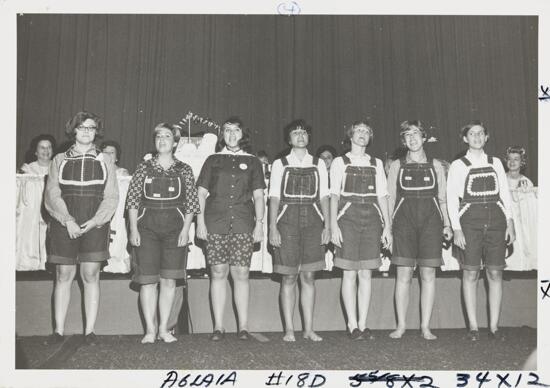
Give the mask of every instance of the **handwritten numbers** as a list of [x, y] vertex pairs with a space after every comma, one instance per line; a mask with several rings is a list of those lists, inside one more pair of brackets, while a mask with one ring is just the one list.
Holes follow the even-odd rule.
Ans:
[[541, 85], [540, 88], [542, 95], [539, 97], [537, 98], [541, 101], [546, 101], [550, 100], [550, 87]]
[[[306, 388], [315, 388], [323, 386], [326, 382], [326, 378], [322, 374], [317, 374], [313, 375], [307, 372], [301, 373], [296, 376], [292, 374], [288, 375], [289, 376], [284, 375], [282, 371], [278, 371], [280, 372], [275, 372], [270, 375], [265, 383], [266, 386], [290, 386], [295, 386], [299, 388], [305, 387]], [[293, 380], [297, 381], [294, 384]]]
[[301, 10], [297, 2], [293, 1], [287, 1], [289, 2], [284, 2], [279, 4], [277, 8], [278, 13], [282, 15], [295, 15], [300, 14]]
[[528, 376], [534, 380], [529, 380], [527, 384], [530, 385], [546, 387], [550, 387], [550, 385], [549, 385], [539, 382], [539, 377], [536, 373], [532, 372], [530, 372]]
[[545, 298], [545, 297], [549, 297], [550, 299], [550, 280], [541, 280], [541, 283], [545, 284], [545, 289], [544, 286], [542, 286], [540, 288], [543, 294], [542, 297], [543, 301]]

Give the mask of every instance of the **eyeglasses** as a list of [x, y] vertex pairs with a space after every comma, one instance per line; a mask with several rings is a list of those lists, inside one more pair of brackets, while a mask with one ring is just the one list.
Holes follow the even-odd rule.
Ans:
[[90, 127], [84, 126], [80, 126], [76, 128], [78, 131], [85, 132], [94, 132], [98, 129], [97, 128], [96, 126], [88, 126]]

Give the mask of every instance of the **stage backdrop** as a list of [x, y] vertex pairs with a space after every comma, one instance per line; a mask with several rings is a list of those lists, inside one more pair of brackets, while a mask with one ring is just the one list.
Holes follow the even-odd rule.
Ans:
[[438, 141], [427, 147], [433, 156], [451, 160], [464, 146], [458, 134], [461, 126], [471, 119], [482, 119], [492, 134], [486, 151], [501, 156], [510, 144], [525, 146], [530, 158], [527, 174], [537, 183], [537, 52], [538, 18], [529, 16], [325, 16], [153, 15], [18, 15], [17, 163], [21, 164], [30, 140], [39, 133], [52, 133], [60, 143], [64, 141], [63, 124], [78, 110], [90, 110], [104, 118], [107, 138], [119, 141], [123, 147], [121, 165], [132, 171], [144, 153], [152, 148], [151, 129], [160, 121], [175, 122], [190, 111], [220, 122], [231, 115], [239, 115], [251, 130], [254, 150], [264, 149], [273, 157], [285, 147], [281, 129], [294, 118], [305, 118], [314, 128], [310, 151], [327, 142], [342, 151], [343, 127], [360, 118], [370, 118], [375, 130], [374, 143], [368, 151], [382, 159], [399, 145], [399, 123], [407, 119], [420, 119]]

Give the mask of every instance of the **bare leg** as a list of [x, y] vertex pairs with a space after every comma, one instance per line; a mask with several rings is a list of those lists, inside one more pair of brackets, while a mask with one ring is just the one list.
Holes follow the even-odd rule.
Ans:
[[171, 330], [175, 328], [178, 322], [179, 315], [183, 304], [184, 296], [183, 298], [184, 290], [184, 286], [176, 286], [174, 296], [173, 302], [168, 320], [167, 327], [168, 330]]
[[341, 292], [342, 297], [348, 322], [347, 325], [350, 333], [358, 327], [357, 316], [357, 286], [356, 281], [357, 275], [357, 271], [351, 270], [344, 270], [343, 273]]
[[141, 343], [152, 343], [155, 341], [156, 333], [156, 325], [155, 321], [157, 301], [158, 298], [157, 283], [151, 284], [142, 284], [140, 290], [140, 302], [143, 313], [146, 326], [146, 335], [142, 338]]
[[358, 328], [363, 332], [367, 327], [367, 318], [370, 304], [371, 296], [371, 290], [372, 286], [371, 279], [372, 271], [368, 269], [363, 269], [358, 271], [359, 282], [358, 301], [358, 307], [359, 315]]
[[71, 286], [76, 273], [76, 265], [56, 265], [56, 281], [54, 287], [54, 309], [55, 331], [61, 335], [64, 335], [64, 326], [71, 295]]
[[304, 326], [303, 337], [315, 341], [320, 341], [323, 339], [313, 331], [313, 318], [315, 298], [315, 273], [312, 271], [306, 271], [300, 273], [301, 288], [300, 297], [304, 318]]
[[401, 338], [406, 329], [406, 317], [409, 301], [410, 288], [414, 267], [398, 266], [397, 271], [395, 291], [395, 301], [397, 316], [397, 327], [395, 331], [391, 332], [389, 336], [392, 338], [397, 339]]
[[429, 325], [434, 304], [435, 290], [435, 276], [436, 270], [432, 267], [420, 267], [421, 287], [421, 331], [424, 339], [431, 340], [438, 338], [430, 331]]
[[84, 286], [84, 299], [86, 322], [85, 334], [89, 334], [93, 332], [99, 308], [100, 289], [99, 282], [99, 274], [101, 266], [101, 263], [97, 262], [86, 262], [80, 264], [80, 273]]
[[489, 294], [489, 321], [489, 328], [491, 332], [495, 332], [498, 328], [498, 323], [501, 309], [502, 293], [502, 280], [503, 270], [492, 270], [486, 269], [487, 276], [489, 289], [488, 296]]
[[477, 313], [477, 287], [479, 275], [479, 270], [463, 270], [463, 292], [466, 310], [469, 322], [469, 326], [470, 330], [478, 330]]
[[223, 331], [223, 316], [226, 299], [226, 284], [229, 271], [229, 264], [219, 264], [211, 266], [210, 292], [214, 317], [214, 330], [218, 330]]
[[172, 308], [175, 293], [175, 289], [176, 281], [173, 279], [168, 279], [160, 278], [159, 306], [159, 326], [158, 335], [160, 339], [167, 343], [174, 342], [178, 340], [170, 333], [167, 328], [168, 319]]
[[238, 318], [238, 324], [239, 330], [248, 330], [248, 318], [249, 296], [249, 268], [241, 266], [230, 266], [230, 270], [234, 285], [234, 297]]
[[298, 275], [282, 275], [280, 294], [280, 300], [283, 314], [285, 329], [285, 334], [283, 338], [284, 341], [291, 342], [295, 341], [293, 319], [296, 300], [296, 288]]

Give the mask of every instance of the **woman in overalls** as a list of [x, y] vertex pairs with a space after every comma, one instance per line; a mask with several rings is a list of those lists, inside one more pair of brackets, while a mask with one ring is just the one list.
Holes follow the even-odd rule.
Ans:
[[[157, 153], [139, 164], [131, 180], [126, 201], [129, 219], [129, 241], [134, 247], [134, 269], [133, 282], [140, 284], [140, 302], [146, 325], [146, 333], [140, 343], [153, 343], [156, 338], [168, 343], [178, 340], [167, 329], [167, 322], [172, 306], [175, 291], [176, 279], [185, 279], [186, 275], [187, 249], [189, 230], [194, 214], [199, 213], [199, 205], [191, 167], [173, 157], [173, 147], [179, 132], [176, 126], [161, 122], [154, 128], [154, 140]], [[156, 325], [157, 303], [159, 312], [158, 331]]]
[[206, 259], [210, 269], [210, 291], [214, 321], [214, 328], [211, 341], [221, 341], [225, 335], [223, 320], [226, 298], [227, 279], [230, 272], [234, 286], [234, 297], [238, 318], [238, 331], [237, 335], [240, 340], [248, 340], [249, 269], [253, 252], [253, 244], [262, 241], [265, 203], [264, 198], [265, 183], [261, 163], [257, 157], [245, 151], [248, 141], [248, 133], [240, 119], [233, 117], [226, 120], [222, 125], [221, 151], [208, 157], [203, 166], [197, 182], [201, 212], [197, 217], [197, 237], [207, 241], [206, 252]]
[[[371, 272], [381, 265], [380, 252], [381, 242], [390, 249], [392, 239], [387, 197], [386, 180], [382, 161], [369, 155], [365, 151], [373, 136], [373, 131], [368, 121], [356, 121], [345, 132], [351, 144], [351, 151], [333, 160], [330, 171], [331, 193], [330, 209], [331, 213], [331, 231], [332, 241], [336, 247], [334, 265], [343, 269], [343, 275], [341, 291], [347, 318], [347, 322], [350, 338], [354, 340], [371, 338], [371, 334], [367, 326], [367, 318], [371, 294]], [[357, 278], [360, 284], [357, 288]]]
[[66, 134], [76, 141], [67, 151], [56, 155], [50, 166], [45, 194], [45, 207], [53, 218], [50, 227], [50, 249], [47, 261], [56, 265], [56, 280], [54, 288], [54, 304], [55, 332], [48, 342], [58, 343], [63, 341], [64, 326], [71, 295], [71, 285], [76, 273], [76, 265], [80, 264], [80, 274], [84, 285], [85, 343], [95, 345], [98, 340], [94, 333], [94, 328], [99, 306], [99, 275], [101, 263], [109, 258], [109, 222], [116, 209], [118, 201], [118, 189], [114, 165], [104, 162], [102, 152], [95, 147], [94, 140], [101, 130], [101, 119], [94, 114], [87, 112], [78, 112], [66, 125]]
[[469, 325], [468, 338], [473, 341], [479, 340], [479, 331], [477, 319], [477, 286], [481, 264], [485, 266], [489, 288], [488, 292], [489, 306], [489, 338], [503, 340], [502, 332], [498, 330], [498, 322], [500, 314], [502, 297], [502, 273], [506, 265], [505, 260], [506, 244], [512, 244], [515, 239], [515, 233], [511, 210], [511, 201], [506, 174], [500, 159], [485, 154], [484, 147], [489, 137], [487, 129], [481, 121], [472, 121], [461, 129], [462, 140], [469, 145], [465, 156], [453, 162], [449, 170], [447, 186], [447, 201], [450, 221], [454, 232], [454, 244], [461, 249], [461, 266], [463, 270], [463, 294]]
[[282, 275], [280, 295], [285, 327], [284, 341], [295, 341], [293, 319], [296, 297], [297, 278], [299, 273], [301, 284], [301, 303], [303, 314], [303, 337], [317, 342], [323, 339], [313, 331], [313, 316], [315, 296], [315, 271], [325, 269], [324, 245], [330, 243], [329, 202], [328, 175], [325, 164], [322, 160], [309, 154], [307, 150], [311, 129], [303, 120], [295, 120], [285, 128], [285, 136], [292, 148], [289, 154], [273, 163], [270, 182], [269, 197], [270, 220], [269, 241], [274, 248], [273, 271]]
[[429, 326], [435, 295], [435, 282], [436, 268], [442, 265], [442, 236], [449, 240], [452, 234], [446, 208], [446, 178], [443, 164], [438, 160], [427, 156], [423, 148], [427, 135], [419, 120], [402, 122], [400, 134], [401, 142], [407, 149], [407, 153], [391, 163], [388, 176], [388, 185], [390, 210], [393, 215], [393, 249], [391, 263], [397, 267], [395, 291], [395, 301], [397, 316], [397, 329], [389, 334], [391, 338], [397, 339], [402, 337], [406, 329], [406, 318], [412, 277], [416, 266], [418, 266], [421, 280], [421, 296], [420, 300], [421, 310], [421, 334], [424, 339], [431, 340], [436, 339]]

